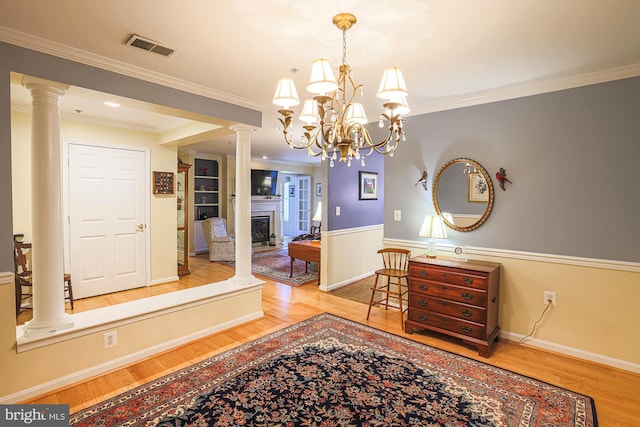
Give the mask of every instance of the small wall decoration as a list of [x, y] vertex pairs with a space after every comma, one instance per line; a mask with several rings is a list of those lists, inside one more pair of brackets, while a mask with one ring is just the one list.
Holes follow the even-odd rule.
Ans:
[[416, 186], [421, 183], [424, 189], [424, 190], [428, 190], [428, 188], [427, 179], [428, 175], [426, 170], [422, 172], [422, 177], [421, 175], [420, 179], [413, 185]]
[[378, 180], [378, 173], [359, 171], [359, 200], [377, 200]]
[[499, 172], [496, 172], [496, 177], [499, 183], [500, 188], [504, 191], [505, 189], [505, 183], [509, 183], [512, 184], [512, 182], [507, 178], [506, 174], [506, 170], [503, 168], [499, 168]]
[[153, 171], [153, 194], [174, 194], [174, 172], [163, 172]]
[[316, 183], [316, 196], [321, 196], [322, 194], [322, 183]]
[[469, 172], [468, 175], [468, 202], [487, 202], [489, 199], [489, 191], [487, 183], [484, 178], [480, 172]]

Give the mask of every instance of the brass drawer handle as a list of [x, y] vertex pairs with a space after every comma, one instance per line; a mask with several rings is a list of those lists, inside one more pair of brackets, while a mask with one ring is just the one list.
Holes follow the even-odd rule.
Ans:
[[442, 273], [442, 277], [445, 278], [447, 277], [447, 273]]
[[423, 306], [421, 307], [426, 307], [428, 305], [428, 301], [422, 299], [418, 301], [418, 305]]
[[470, 311], [465, 309], [465, 310], [462, 311], [461, 314], [466, 317], [470, 317], [474, 314]]
[[463, 299], [468, 300], [472, 300], [473, 298], [473, 294], [468, 293], [464, 292], [461, 295]]
[[418, 286], [419, 289], [423, 291], [427, 291], [429, 287], [430, 286], [422, 284]]
[[464, 277], [463, 280], [464, 283], [467, 284], [471, 284], [473, 283], [473, 279], [472, 278]]
[[472, 328], [466, 326], [462, 326], [464, 327], [461, 327], [462, 332], [469, 334], [473, 332]]
[[445, 291], [449, 288], [446, 286], [441, 286], [440, 289], [444, 291]]
[[423, 270], [418, 272], [418, 275], [422, 277], [427, 277], [429, 273], [430, 272], [426, 271]]
[[427, 321], [427, 316], [423, 314], [420, 314], [417, 316], [419, 321]]

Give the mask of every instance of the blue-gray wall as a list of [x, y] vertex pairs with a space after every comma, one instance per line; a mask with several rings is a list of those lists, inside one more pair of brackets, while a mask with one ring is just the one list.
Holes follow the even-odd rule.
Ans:
[[[327, 209], [328, 215], [327, 230], [329, 231], [382, 224], [384, 223], [384, 208], [385, 193], [383, 184], [385, 179], [383, 156], [374, 153], [365, 158], [365, 164], [363, 168], [357, 160], [348, 168], [345, 163], [335, 162], [333, 169], [326, 164], [322, 166], [327, 168], [327, 182], [328, 188], [327, 195], [328, 205]], [[378, 189], [377, 200], [359, 200], [359, 171], [378, 172]], [[335, 215], [335, 207], [340, 205], [341, 213], [340, 217]]]
[[97, 68], [0, 42], [0, 190], [4, 203], [0, 204], [0, 271], [13, 271], [13, 252], [11, 190], [11, 126], [10, 93], [10, 72], [16, 72], [73, 85], [131, 98], [236, 122], [257, 126], [261, 126], [261, 113], [257, 111], [198, 95], [181, 91]]
[[[453, 158], [468, 157], [482, 164], [493, 178], [496, 196], [493, 211], [485, 224], [472, 232], [449, 231], [449, 243], [490, 248], [603, 259], [640, 262], [640, 77], [638, 77], [494, 103], [410, 117], [406, 125], [408, 139], [393, 158], [385, 158], [385, 238], [421, 240], [417, 235], [424, 214], [434, 211], [431, 195], [432, 179], [442, 165]], [[513, 183], [502, 192], [495, 179], [495, 172], [503, 166]], [[423, 169], [429, 172], [429, 191], [414, 185]], [[393, 209], [402, 209], [402, 222], [393, 222]]]

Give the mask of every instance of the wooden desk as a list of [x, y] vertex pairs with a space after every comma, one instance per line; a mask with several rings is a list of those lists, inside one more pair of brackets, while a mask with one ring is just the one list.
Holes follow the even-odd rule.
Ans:
[[308, 262], [314, 262], [318, 263], [318, 283], [320, 283], [320, 254], [321, 246], [319, 240], [301, 240], [288, 243], [288, 253], [290, 257], [290, 278], [293, 274], [293, 263], [295, 259], [298, 259], [306, 261], [305, 272], [307, 272]]

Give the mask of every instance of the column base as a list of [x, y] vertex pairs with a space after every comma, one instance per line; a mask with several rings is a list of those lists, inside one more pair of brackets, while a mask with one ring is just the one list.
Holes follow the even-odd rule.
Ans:
[[31, 320], [25, 323], [23, 331], [25, 337], [40, 337], [49, 335], [53, 335], [57, 332], [61, 330], [73, 328], [74, 323], [69, 314], [66, 313], [56, 321], [37, 321]]
[[238, 275], [235, 275], [228, 280], [234, 284], [240, 286], [246, 286], [253, 285], [258, 283], [263, 282], [252, 275], [250, 275], [247, 277], [242, 277]]

